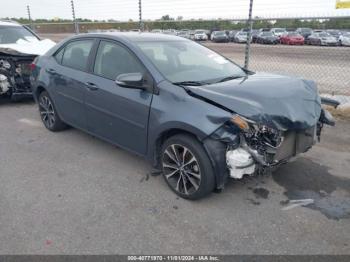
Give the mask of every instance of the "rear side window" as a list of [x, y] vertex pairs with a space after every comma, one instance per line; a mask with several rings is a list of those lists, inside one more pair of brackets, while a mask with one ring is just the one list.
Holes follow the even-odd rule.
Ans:
[[87, 67], [87, 63], [89, 55], [93, 45], [93, 40], [78, 40], [80, 41], [75, 41], [68, 44], [65, 48], [64, 55], [63, 53], [62, 65], [65, 66], [75, 69], [83, 71], [85, 71]]
[[116, 79], [118, 75], [128, 73], [145, 73], [143, 67], [133, 54], [129, 52], [126, 48], [120, 45], [111, 42], [105, 41], [101, 41], [98, 50], [95, 62], [94, 69], [94, 73], [101, 76], [112, 80]]

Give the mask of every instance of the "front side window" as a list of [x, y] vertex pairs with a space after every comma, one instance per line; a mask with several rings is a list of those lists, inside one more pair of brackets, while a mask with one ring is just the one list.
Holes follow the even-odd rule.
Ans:
[[122, 74], [131, 73], [143, 73], [144, 70], [139, 61], [127, 50], [122, 46], [111, 42], [105, 41], [101, 41], [98, 50], [94, 67], [94, 73], [101, 76], [112, 80], [116, 79], [118, 75]]
[[162, 74], [166, 78], [171, 82], [195, 81], [208, 82], [214, 82], [222, 78], [235, 76], [239, 77], [247, 75], [242, 69], [230, 61], [211, 50], [201, 45], [191, 41], [147, 41], [143, 42], [137, 42], [137, 44], [145, 55], [146, 55]]
[[67, 45], [64, 52], [62, 61], [62, 65], [65, 66], [75, 69], [83, 71], [85, 71], [87, 67], [88, 58], [94, 42], [93, 40], [78, 40], [80, 41], [75, 41], [68, 44]]

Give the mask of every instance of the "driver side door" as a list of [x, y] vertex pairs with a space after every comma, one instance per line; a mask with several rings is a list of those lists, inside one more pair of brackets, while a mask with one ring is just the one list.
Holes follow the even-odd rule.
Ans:
[[153, 90], [145, 90], [126, 88], [117, 85], [115, 81], [118, 75], [128, 73], [142, 73], [146, 79], [150, 79], [150, 77], [139, 59], [128, 49], [123, 45], [115, 41], [107, 40], [100, 40], [96, 53], [95, 59], [92, 71], [86, 79], [86, 83], [89, 87], [85, 99], [88, 131], [102, 138], [120, 146], [142, 155], [146, 154], [147, 144], [147, 139], [148, 121], [153, 92]]

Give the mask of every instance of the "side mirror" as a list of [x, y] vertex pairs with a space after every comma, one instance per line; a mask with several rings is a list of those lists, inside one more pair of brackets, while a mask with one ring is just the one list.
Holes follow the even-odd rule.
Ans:
[[122, 74], [118, 75], [115, 81], [116, 84], [122, 87], [128, 88], [141, 89], [145, 89], [144, 85], [143, 84], [143, 77], [142, 73], [125, 73], [127, 74]]

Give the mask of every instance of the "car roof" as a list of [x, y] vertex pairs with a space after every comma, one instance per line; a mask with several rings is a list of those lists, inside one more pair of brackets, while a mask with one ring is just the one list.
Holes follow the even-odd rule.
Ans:
[[75, 39], [92, 37], [103, 38], [108, 38], [118, 40], [122, 39], [122, 40], [130, 42], [145, 42], [150, 41], [148, 42], [163, 41], [189, 41], [185, 39], [174, 35], [161, 34], [157, 33], [141, 32], [104, 32], [100, 33], [90, 33], [80, 34], [76, 36], [71, 37], [70, 39]]
[[21, 25], [16, 22], [12, 21], [0, 21], [0, 26], [10, 26], [17, 27], [21, 27]]

